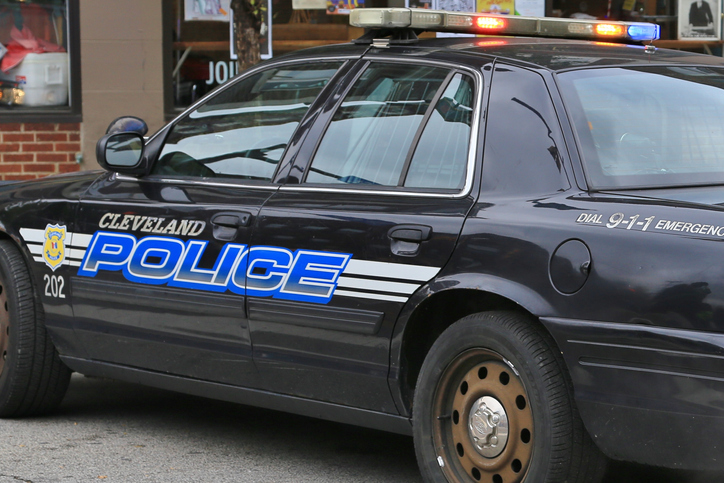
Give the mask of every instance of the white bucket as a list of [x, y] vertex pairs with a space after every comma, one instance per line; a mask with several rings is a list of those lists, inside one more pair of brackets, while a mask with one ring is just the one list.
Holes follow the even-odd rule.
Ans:
[[29, 53], [19, 65], [5, 73], [0, 71], [0, 79], [19, 83], [25, 94], [23, 106], [55, 106], [68, 104], [69, 66], [67, 53]]

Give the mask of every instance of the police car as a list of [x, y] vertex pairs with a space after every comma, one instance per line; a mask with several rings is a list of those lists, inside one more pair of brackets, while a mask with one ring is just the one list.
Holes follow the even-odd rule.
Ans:
[[[509, 483], [598, 481], [609, 458], [677, 468], [721, 469], [724, 426], [724, 135], [724, 62], [719, 58], [655, 48], [658, 27], [649, 24], [532, 18], [403, 9], [355, 9], [351, 21], [368, 32], [350, 44], [314, 49], [262, 63], [201, 100], [146, 141], [139, 120], [122, 118], [98, 144], [97, 157], [106, 172], [86, 172], [0, 187], [0, 302], [0, 416], [15, 417], [46, 413], [60, 405], [72, 371], [412, 435], [425, 481]], [[467, 37], [417, 40], [422, 30], [475, 34]]]

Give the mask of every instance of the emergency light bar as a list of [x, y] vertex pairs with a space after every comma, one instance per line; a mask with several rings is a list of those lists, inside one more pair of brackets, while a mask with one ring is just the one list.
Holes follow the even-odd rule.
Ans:
[[439, 11], [423, 9], [399, 8], [360, 8], [352, 10], [350, 17], [350, 25], [370, 29], [402, 29], [494, 35], [516, 35], [601, 40], [603, 39], [640, 42], [660, 39], [660, 26], [649, 23], [530, 17], [460, 12]]

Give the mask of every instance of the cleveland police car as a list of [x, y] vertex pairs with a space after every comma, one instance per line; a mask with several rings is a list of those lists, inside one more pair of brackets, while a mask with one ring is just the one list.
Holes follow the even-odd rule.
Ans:
[[[530, 18], [401, 9], [358, 9], [351, 21], [368, 32], [353, 43], [305, 51], [257, 65], [197, 103], [146, 141], [143, 122], [121, 118], [98, 143], [97, 158], [107, 172], [81, 173], [0, 187], [0, 302], [0, 416], [15, 417], [45, 413], [60, 405], [72, 371], [412, 435], [425, 481], [512, 483], [597, 482], [609, 458], [677, 468], [722, 469], [724, 411], [724, 60], [654, 47], [659, 28], [651, 24]], [[494, 35], [416, 40], [420, 30]]]

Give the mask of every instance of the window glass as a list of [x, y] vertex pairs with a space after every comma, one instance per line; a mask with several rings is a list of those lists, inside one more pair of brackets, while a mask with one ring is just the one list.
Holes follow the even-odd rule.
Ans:
[[451, 81], [438, 101], [425, 127], [415, 150], [404, 185], [408, 187], [448, 189], [461, 189], [464, 183], [468, 154], [471, 125], [473, 116], [474, 84], [472, 79], [461, 74], [456, 74]]
[[695, 184], [724, 184], [724, 126], [721, 122], [721, 114], [724, 109], [724, 69], [684, 65], [664, 67], [660, 66], [581, 70], [559, 74], [563, 87], [561, 91], [568, 102], [580, 142], [590, 184], [597, 188], [679, 186]]
[[425, 66], [378, 64], [370, 66], [356, 82], [335, 114], [325, 134], [315, 155], [306, 180], [311, 183], [341, 183], [395, 186], [399, 184], [411, 144], [427, 110], [449, 71], [442, 68]]
[[565, 148], [556, 111], [544, 80], [538, 73], [510, 65], [497, 64], [493, 74], [487, 116], [483, 163], [483, 190], [487, 193], [497, 193], [513, 196], [519, 195], [535, 197], [555, 193], [569, 187], [564, 167]]
[[70, 75], [67, 0], [49, 0], [33, 1], [7, 0], [0, 3], [0, 112], [19, 109], [31, 112], [69, 105]]
[[270, 180], [290, 138], [311, 104], [340, 66], [342, 62], [328, 62], [275, 68], [260, 72], [244, 79], [210, 99], [176, 124], [167, 139], [153, 173], [161, 175], [207, 177], [221, 176], [253, 180]]

